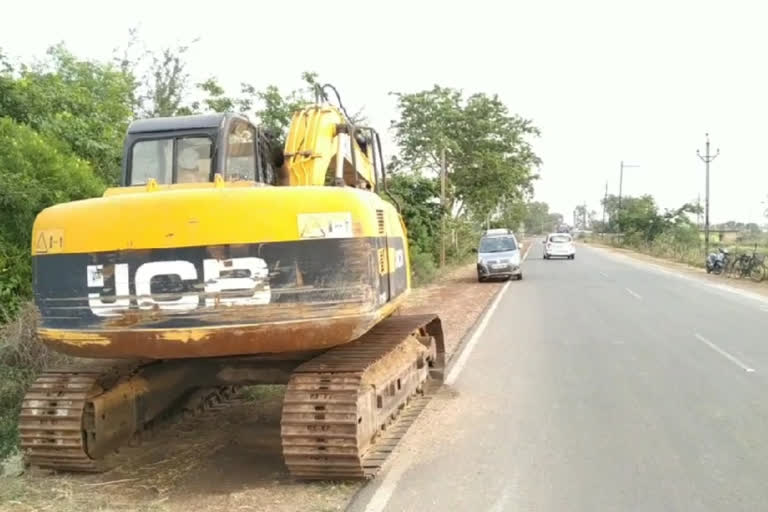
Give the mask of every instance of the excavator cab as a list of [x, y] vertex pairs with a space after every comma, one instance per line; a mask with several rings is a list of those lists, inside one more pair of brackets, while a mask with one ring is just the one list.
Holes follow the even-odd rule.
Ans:
[[237, 114], [227, 113], [221, 114], [142, 119], [135, 121], [130, 125], [125, 142], [122, 175], [122, 186], [146, 185], [151, 179], [160, 185], [213, 182], [215, 174], [220, 174], [225, 182], [248, 181], [270, 185], [277, 182], [276, 166], [273, 161], [272, 143], [263, 129], [255, 126], [245, 117]]

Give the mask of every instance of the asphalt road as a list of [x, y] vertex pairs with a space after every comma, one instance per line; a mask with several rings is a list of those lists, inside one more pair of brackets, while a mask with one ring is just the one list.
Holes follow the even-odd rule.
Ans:
[[541, 260], [541, 243], [535, 243], [524, 266], [525, 280], [509, 283], [456, 380], [436, 397], [409, 433], [386, 472], [363, 489], [348, 509], [354, 511], [696, 511], [768, 511], [768, 303], [719, 289], [695, 279], [679, 277], [601, 250], [579, 247], [576, 260]]

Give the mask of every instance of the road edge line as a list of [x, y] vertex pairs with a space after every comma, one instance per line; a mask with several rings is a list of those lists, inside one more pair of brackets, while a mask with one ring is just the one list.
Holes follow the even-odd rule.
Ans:
[[746, 290], [726, 284], [713, 282], [703, 276], [693, 275], [688, 275], [678, 270], [667, 268], [657, 263], [651, 262], [622, 253], [612, 251], [610, 247], [594, 246], [588, 246], [588, 248], [601, 253], [607, 256], [631, 265], [646, 267], [659, 273], [664, 274], [694, 283], [710, 289], [728, 293], [766, 305], [768, 305], [768, 296]]
[[[461, 369], [454, 370], [461, 357], [468, 359], [471, 343], [473, 349], [486, 326], [490, 317], [497, 307], [503, 295], [510, 286], [511, 281], [507, 281], [494, 295], [491, 300], [459, 342], [454, 350], [448, 357], [446, 364], [444, 385], [450, 385], [449, 380], [455, 370], [460, 373]], [[402, 464], [398, 465], [390, 463], [381, 479], [373, 479], [367, 484], [362, 486], [352, 497], [346, 505], [345, 510], [354, 503], [371, 482], [380, 481], [379, 485], [363, 508], [364, 512], [381, 512], [386, 506], [395, 490], [402, 475], [411, 464]], [[525, 261], [533, 244], [529, 243], [528, 248], [521, 259]], [[462, 367], [467, 363], [463, 360]], [[459, 374], [453, 376], [454, 380]]]
[[468, 341], [460, 347], [460, 353], [454, 352], [454, 357], [451, 358], [452, 363], [450, 369], [447, 370], [444, 384], [449, 385], [453, 384], [465, 365], [475, 346], [476, 346], [490, 319], [508, 288], [509, 288], [511, 281], [507, 281], [496, 295], [493, 300], [480, 317], [480, 320], [477, 326], [473, 331]]
[[[498, 296], [510, 282], [508, 280], [494, 295], [489, 301], [485, 307], [476, 318], [470, 327], [457, 344], [454, 351], [447, 356], [445, 374], [446, 376], [452, 368], [454, 360], [462, 353], [469, 339], [473, 336], [484, 316]], [[529, 243], [528, 247], [523, 256], [522, 257], [522, 261], [526, 261], [529, 252], [533, 245], [532, 243]]]
[[[476, 328], [472, 329], [471, 335], [466, 343], [460, 343], [450, 360], [453, 364], [446, 371], [446, 377], [443, 385], [451, 385], [455, 380], [465, 365], [471, 353], [478, 342], [481, 335], [484, 331], [490, 318], [495, 311], [503, 295], [509, 287], [511, 281], [507, 281], [496, 294], [489, 306], [479, 316], [480, 320]], [[390, 500], [402, 476], [411, 465], [400, 459], [394, 459], [370, 498], [363, 508], [365, 512], [382, 512]], [[363, 486], [350, 501], [350, 504], [354, 502], [357, 496], [366, 486]]]

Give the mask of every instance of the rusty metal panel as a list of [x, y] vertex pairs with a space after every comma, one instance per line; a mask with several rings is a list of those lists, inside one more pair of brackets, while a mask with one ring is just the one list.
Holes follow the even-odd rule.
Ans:
[[[402, 298], [407, 290], [406, 267], [396, 268], [390, 275], [379, 275], [376, 248], [386, 245], [383, 238], [362, 238], [306, 240], [290, 242], [128, 251], [87, 254], [59, 254], [34, 257], [36, 301], [41, 313], [40, 337], [56, 350], [83, 357], [136, 357], [159, 358], [204, 357], [324, 349], [358, 338], [392, 310], [398, 300], [387, 300], [388, 279], [395, 283], [396, 298]], [[402, 248], [403, 240], [390, 238], [389, 245]]]

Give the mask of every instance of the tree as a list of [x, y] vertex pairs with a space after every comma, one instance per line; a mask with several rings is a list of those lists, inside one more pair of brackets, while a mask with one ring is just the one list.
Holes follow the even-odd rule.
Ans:
[[398, 173], [390, 176], [388, 183], [388, 189], [398, 200], [398, 204], [407, 227], [409, 243], [412, 249], [416, 248], [420, 252], [434, 255], [436, 251], [436, 243], [440, 230], [440, 224], [442, 209], [439, 203], [439, 188], [434, 180], [412, 173]]
[[256, 122], [262, 126], [268, 133], [275, 137], [280, 146], [284, 140], [294, 113], [306, 107], [314, 102], [314, 89], [317, 82], [317, 74], [312, 72], [303, 72], [301, 76], [304, 86], [284, 94], [276, 85], [268, 85], [262, 90], [258, 90], [252, 85], [245, 83], [241, 84], [239, 96], [228, 95], [225, 90], [214, 77], [210, 77], [204, 81], [195, 85], [194, 93], [201, 97], [187, 104], [181, 104], [178, 112], [187, 113], [216, 112], [236, 112], [253, 116]]
[[544, 202], [538, 202], [534, 201], [526, 204], [526, 211], [523, 223], [525, 227], [526, 233], [533, 234], [539, 234], [554, 231], [563, 221], [562, 215], [555, 213], [550, 213], [548, 204]]
[[435, 180], [412, 173], [402, 173], [392, 174], [388, 182], [388, 189], [396, 198], [406, 225], [409, 248], [409, 254], [412, 272], [417, 282], [424, 282], [430, 280], [435, 273], [436, 256], [438, 251], [437, 243], [441, 228], [442, 208], [439, 203], [439, 188]]
[[[132, 109], [135, 117], [164, 117], [197, 113], [199, 102], [189, 102], [188, 97], [191, 91], [190, 76], [188, 70], [187, 53], [198, 40], [194, 40], [188, 44], [180, 44], [156, 50], [149, 49], [140, 39], [138, 29], [134, 28], [129, 30], [128, 40], [124, 47], [114, 50], [114, 63], [132, 82]], [[207, 81], [197, 85], [201, 90]]]
[[531, 193], [533, 180], [537, 178], [533, 170], [540, 162], [527, 139], [540, 134], [530, 121], [509, 113], [507, 108], [498, 97], [479, 93], [465, 98], [461, 91], [436, 85], [432, 89], [413, 93], [395, 93], [400, 117], [392, 123], [396, 142], [400, 150], [399, 165], [435, 177], [439, 175], [443, 152], [446, 160], [448, 198], [447, 211], [459, 216], [468, 210], [484, 219], [503, 202], [522, 201], [526, 193]]
[[65, 144], [51, 137], [39, 134], [29, 127], [7, 118], [0, 118], [0, 323], [8, 318], [22, 300], [31, 297], [31, 269], [30, 262], [31, 232], [34, 219], [41, 210], [54, 204], [96, 196], [103, 192], [103, 184], [94, 174], [88, 162], [72, 154]]
[[205, 112], [238, 112], [245, 113], [251, 109], [252, 103], [253, 87], [242, 84], [241, 96], [236, 98], [228, 95], [215, 77], [210, 77], [199, 83], [191, 84], [187, 58], [189, 52], [198, 40], [194, 40], [189, 43], [166, 47], [158, 50], [148, 49], [139, 38], [137, 29], [130, 29], [128, 42], [123, 48], [115, 50], [114, 61], [124, 74], [133, 80], [134, 90], [132, 107], [136, 117], [163, 117], [198, 114]]
[[526, 213], [526, 205], [521, 201], [514, 200], [512, 201], [503, 201], [499, 208], [495, 217], [492, 221], [492, 227], [503, 228], [507, 228], [515, 230], [522, 227]]
[[282, 94], [277, 86], [270, 85], [254, 94], [262, 106], [256, 110], [256, 116], [263, 127], [269, 132], [275, 134], [280, 140], [284, 140], [294, 112], [302, 109], [314, 101], [314, 88], [317, 83], [317, 74], [313, 72], [303, 72], [301, 76], [305, 86], [294, 90], [287, 94]]
[[586, 205], [578, 205], [575, 209], [574, 214], [575, 220], [574, 224], [574, 228], [581, 230], [586, 230], [588, 227], [588, 213]]
[[627, 242], [631, 244], [650, 243], [663, 234], [676, 229], [679, 235], [690, 238], [690, 232], [696, 228], [690, 216], [701, 212], [701, 206], [691, 203], [686, 203], [677, 209], [667, 210], [663, 213], [659, 213], [658, 208], [653, 197], [649, 195], [645, 195], [638, 197], [626, 196], [622, 198], [621, 210], [618, 206], [618, 196], [609, 195], [603, 202], [609, 217], [609, 226], [617, 233], [619, 224], [622, 230], [627, 236]]
[[555, 231], [564, 225], [564, 218], [562, 214], [556, 213], [549, 213], [547, 216], [547, 220], [545, 224], [549, 231]]
[[106, 183], [117, 183], [119, 176], [123, 137], [132, 115], [133, 89], [133, 79], [115, 65], [77, 59], [60, 44], [49, 49], [45, 60], [28, 65], [24, 64], [13, 66], [6, 60], [0, 68], [0, 117], [7, 117], [31, 127], [45, 136], [61, 141], [76, 155], [90, 163], [98, 176]]
[[174, 49], [166, 48], [158, 55], [153, 55], [153, 60], [146, 83], [147, 87], [145, 99], [148, 106], [145, 111], [146, 117], [163, 117], [189, 114], [193, 113], [190, 108], [183, 106], [184, 97], [188, 87], [189, 75], [186, 69], [186, 63], [184, 56], [188, 49], [186, 45]]

